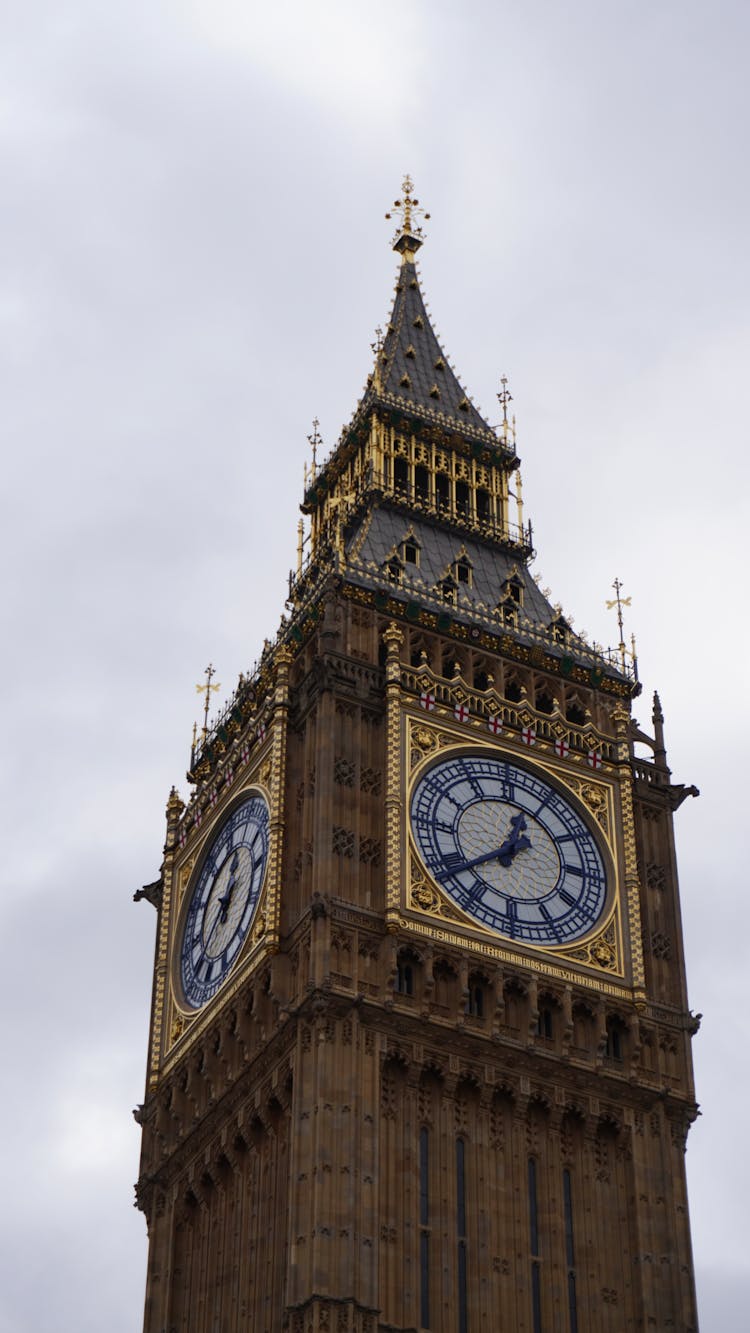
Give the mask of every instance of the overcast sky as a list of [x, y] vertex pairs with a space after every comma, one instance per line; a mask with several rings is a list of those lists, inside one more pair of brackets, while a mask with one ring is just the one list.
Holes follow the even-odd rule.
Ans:
[[0, 1333], [131, 1333], [141, 1325], [146, 1223], [131, 1205], [140, 1137], [129, 1111], [143, 1096], [155, 913], [131, 894], [158, 874], [169, 786], [183, 782], [202, 671], [212, 660], [226, 695], [278, 623], [293, 557], [307, 435], [316, 415], [328, 449], [354, 408], [370, 366], [374, 328], [388, 317], [396, 265], [384, 216], [408, 169], [432, 218], [420, 263], [424, 288], [446, 351], [476, 403], [496, 422], [499, 375], [508, 374], [541, 577], [569, 614], [598, 641], [616, 642], [616, 624], [604, 604], [616, 575], [624, 582], [645, 688], [634, 713], [648, 724], [652, 689], [660, 689], [674, 779], [701, 787], [676, 817], [691, 1005], [706, 1016], [694, 1047], [702, 1111], [687, 1146], [702, 1333], [745, 1333], [750, 1305], [747, 990], [747, 616], [749, 280], [748, 146], [750, 6], [740, 0], [492, 0], [486, 3], [211, 0], [9, 1], [0, 17], [0, 315], [3, 460], [3, 749], [4, 1201], [0, 1225]]

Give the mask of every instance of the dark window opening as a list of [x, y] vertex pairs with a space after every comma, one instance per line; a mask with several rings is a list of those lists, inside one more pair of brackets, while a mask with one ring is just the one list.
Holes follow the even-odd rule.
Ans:
[[523, 586], [521, 580], [515, 575], [505, 581], [502, 587], [505, 599], [519, 606], [523, 605]]
[[401, 581], [403, 571], [400, 563], [395, 557], [389, 561], [387, 568], [387, 572], [390, 583], [399, 584]]
[[607, 1033], [605, 1051], [606, 1057], [615, 1061], [621, 1062], [623, 1058], [623, 1045], [621, 1029], [617, 1021], [607, 1023]]
[[482, 1018], [484, 1015], [484, 992], [481, 984], [474, 984], [470, 986], [466, 1009], [467, 1013], [473, 1017]]
[[394, 487], [397, 492], [406, 494], [408, 490], [409, 470], [408, 461], [400, 457], [395, 459], [394, 464]]
[[505, 694], [508, 700], [512, 702], [520, 702], [522, 698], [522, 691], [520, 686], [517, 681], [512, 680], [507, 683]]
[[485, 522], [489, 520], [490, 516], [491, 502], [489, 493], [486, 490], [479, 488], [476, 493], [477, 516], [480, 521]]
[[408, 541], [404, 543], [404, 559], [406, 563], [417, 565], [419, 564], [419, 547], [413, 542]]
[[553, 698], [545, 691], [537, 695], [536, 702], [536, 706], [539, 711], [546, 714], [552, 714], [555, 704]]
[[471, 567], [466, 561], [458, 561], [456, 565], [456, 575], [458, 582], [469, 585], [471, 582]]
[[412, 996], [414, 992], [414, 976], [412, 964], [399, 958], [397, 965], [396, 988], [397, 993], [409, 996]]
[[424, 503], [428, 502], [429, 494], [429, 474], [427, 469], [423, 466], [417, 466], [415, 470], [415, 493], [418, 500]]
[[469, 488], [467, 482], [458, 481], [456, 484], [456, 508], [457, 514], [464, 516], [468, 516], [469, 510]]
[[473, 685], [476, 690], [485, 691], [489, 688], [489, 678], [487, 673], [483, 668], [478, 668], [474, 670], [473, 681]]
[[443, 582], [441, 586], [441, 592], [443, 601], [451, 605], [455, 605], [456, 597], [456, 585], [449, 579]]
[[566, 719], [575, 725], [582, 726], [585, 724], [586, 716], [584, 709], [575, 703], [569, 703], [566, 709]]
[[551, 1008], [548, 1006], [544, 1006], [539, 1009], [537, 1024], [537, 1034], [542, 1037], [551, 1040], [553, 1036], [553, 1020]]
[[439, 473], [436, 477], [436, 499], [437, 507], [440, 512], [447, 512], [450, 507], [450, 482], [448, 477]]

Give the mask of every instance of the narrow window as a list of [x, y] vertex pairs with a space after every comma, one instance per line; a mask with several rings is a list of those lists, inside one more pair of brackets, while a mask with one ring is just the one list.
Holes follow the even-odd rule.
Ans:
[[429, 1286], [429, 1140], [427, 1127], [422, 1127], [420, 1131], [419, 1152], [420, 1204], [420, 1328], [430, 1329]]
[[484, 994], [481, 984], [474, 984], [470, 986], [467, 1004], [467, 1012], [472, 1016], [479, 1018], [483, 1018], [484, 1008]]
[[408, 462], [404, 459], [399, 457], [395, 459], [394, 468], [394, 482], [395, 490], [400, 493], [406, 494], [408, 489], [408, 479], [409, 471]]
[[616, 1020], [607, 1023], [607, 1034], [605, 1052], [606, 1057], [615, 1061], [621, 1062], [623, 1057], [622, 1054], [622, 1040], [620, 1028]]
[[466, 1228], [465, 1187], [465, 1144], [462, 1138], [456, 1140], [457, 1206], [457, 1251], [458, 1273], [458, 1325], [459, 1333], [467, 1333], [467, 1251]]
[[572, 1197], [570, 1172], [566, 1169], [563, 1173], [563, 1185], [566, 1253], [568, 1297], [570, 1328], [570, 1333], [578, 1333], [576, 1290], [575, 1259], [574, 1251], [573, 1232]]
[[399, 959], [397, 965], [396, 990], [398, 993], [410, 996], [413, 995], [413, 970], [412, 965], [404, 960]]
[[390, 583], [397, 584], [401, 583], [402, 571], [400, 563], [395, 557], [389, 561], [387, 568], [387, 572]]
[[544, 1006], [539, 1010], [537, 1024], [537, 1033], [546, 1039], [551, 1040], [553, 1036], [553, 1025], [551, 1008]]
[[477, 516], [480, 522], [487, 522], [490, 517], [490, 498], [489, 494], [485, 489], [479, 488], [476, 493], [477, 512]]
[[456, 484], [456, 513], [462, 516], [468, 516], [469, 510], [469, 488], [467, 482], [458, 481]]
[[456, 565], [456, 576], [458, 582], [469, 585], [471, 582], [471, 568], [467, 562], [463, 561], [458, 561]]
[[413, 542], [408, 541], [404, 543], [404, 561], [417, 566], [419, 562], [419, 551], [417, 545]]
[[429, 496], [429, 474], [427, 468], [418, 465], [415, 469], [415, 492], [417, 500], [423, 503], [427, 503]]
[[528, 1158], [528, 1187], [529, 1209], [531, 1265], [531, 1281], [533, 1333], [541, 1333], [541, 1301], [538, 1224], [537, 1193], [537, 1166], [535, 1158]]

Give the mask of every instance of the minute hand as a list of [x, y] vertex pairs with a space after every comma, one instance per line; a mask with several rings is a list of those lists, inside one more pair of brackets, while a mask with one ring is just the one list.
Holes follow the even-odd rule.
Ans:
[[508, 839], [497, 849], [439, 873], [436, 878], [443, 879], [492, 860], [500, 860], [501, 864], [509, 865], [516, 854], [520, 851], [531, 848], [531, 841], [524, 835], [513, 839]]

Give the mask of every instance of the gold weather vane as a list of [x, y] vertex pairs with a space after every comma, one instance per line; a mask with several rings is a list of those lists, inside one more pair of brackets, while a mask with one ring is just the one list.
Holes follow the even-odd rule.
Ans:
[[[430, 214], [419, 205], [419, 201], [412, 193], [414, 186], [411, 177], [407, 174], [404, 178], [402, 184], [402, 198], [395, 200], [392, 208], [400, 213], [400, 225], [394, 237], [394, 243], [403, 235], [408, 235], [421, 242], [423, 234], [422, 227], [414, 221], [420, 214], [425, 221], [430, 220]], [[384, 215], [388, 221], [392, 219], [393, 213], [389, 211]]]
[[205, 741], [208, 731], [208, 718], [211, 692], [216, 692], [221, 688], [220, 683], [212, 684], [212, 680], [215, 673], [215, 669], [211, 663], [205, 670], [206, 680], [206, 684], [195, 684], [196, 692], [205, 694], [204, 718], [202, 732], [202, 737]]
[[[616, 607], [619, 633], [619, 650], [623, 667], [625, 669], [627, 652], [624, 640], [623, 620], [622, 607], [631, 607], [631, 596], [625, 598], [621, 597], [621, 591], [624, 586], [617, 576], [612, 585], [616, 595], [614, 599], [606, 600], [606, 608], [610, 610]], [[636, 661], [635, 650], [635, 637], [631, 636], [632, 649], [631, 654], [635, 666]]]

